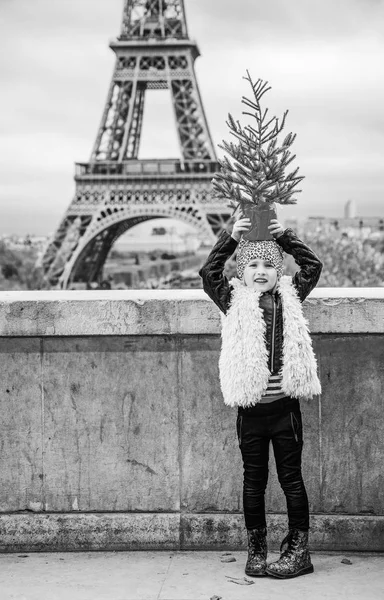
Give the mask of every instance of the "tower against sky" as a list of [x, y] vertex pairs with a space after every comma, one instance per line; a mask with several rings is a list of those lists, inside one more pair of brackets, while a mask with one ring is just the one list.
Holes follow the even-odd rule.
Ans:
[[357, 217], [357, 208], [356, 201], [354, 200], [348, 200], [345, 205], [344, 210], [344, 218], [347, 219], [353, 219]]
[[[231, 216], [223, 203], [212, 197], [210, 181], [218, 168], [216, 155], [205, 114], [193, 65], [199, 53], [196, 43], [189, 38], [183, 0], [125, 0], [120, 37], [109, 45], [116, 55], [115, 67], [99, 129], [89, 162], [77, 164], [75, 177], [76, 187], [75, 195], [42, 259], [45, 276], [52, 287], [66, 288], [77, 282], [92, 283], [102, 279], [103, 265], [114, 242], [129, 229], [142, 222], [157, 218], [175, 218], [194, 226], [198, 232], [213, 241]], [[180, 158], [139, 160], [139, 152], [146, 90], [166, 90], [170, 92], [180, 148]]]

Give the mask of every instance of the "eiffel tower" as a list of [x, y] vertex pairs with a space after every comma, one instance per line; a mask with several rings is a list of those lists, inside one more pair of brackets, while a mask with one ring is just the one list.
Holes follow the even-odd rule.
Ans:
[[[89, 163], [76, 163], [75, 179], [76, 185], [75, 196], [45, 252], [41, 262], [47, 283], [54, 288], [70, 288], [73, 284], [100, 282], [105, 261], [115, 241], [130, 228], [147, 220], [161, 218], [174, 218], [191, 225], [212, 242], [231, 217], [227, 208], [212, 197], [210, 181], [218, 168], [217, 159], [203, 107], [193, 64], [199, 55], [198, 45], [189, 38], [183, 0], [124, 0], [121, 35], [109, 45], [116, 55], [115, 67], [103, 115]], [[142, 160], [138, 158], [146, 90], [170, 89], [182, 158]]]

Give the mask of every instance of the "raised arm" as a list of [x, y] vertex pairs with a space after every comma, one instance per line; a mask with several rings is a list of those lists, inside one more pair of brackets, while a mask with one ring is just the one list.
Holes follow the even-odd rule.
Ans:
[[280, 235], [275, 238], [277, 242], [287, 254], [291, 254], [300, 269], [293, 277], [293, 283], [298, 292], [301, 301], [302, 303], [318, 283], [322, 269], [322, 263], [313, 251], [303, 242], [299, 239], [292, 229], [288, 228]]
[[219, 238], [208, 257], [206, 262], [198, 273], [203, 278], [203, 286], [204, 290], [220, 309], [222, 312], [226, 313], [229, 307], [231, 290], [228, 280], [224, 274], [225, 263], [235, 251], [240, 240], [242, 233], [249, 231], [251, 224], [251, 220], [240, 214], [233, 227], [231, 235], [224, 231], [221, 233]]
[[231, 289], [227, 278], [223, 273], [226, 262], [237, 248], [238, 243], [228, 232], [224, 231], [220, 235], [218, 240], [212, 249], [205, 263], [198, 273], [203, 278], [203, 289], [216, 304], [225, 314], [229, 306], [230, 296]]

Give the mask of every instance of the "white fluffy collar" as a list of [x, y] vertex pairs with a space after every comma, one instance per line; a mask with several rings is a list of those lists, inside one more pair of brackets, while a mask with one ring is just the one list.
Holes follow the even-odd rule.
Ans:
[[[220, 381], [225, 404], [232, 406], [250, 406], [259, 402], [267, 387], [270, 374], [268, 366], [268, 353], [265, 339], [266, 327], [259, 301], [261, 293], [246, 286], [236, 278], [230, 281], [233, 288], [230, 307], [226, 315], [222, 315], [222, 347], [219, 361]], [[291, 277], [281, 277], [276, 291], [281, 296], [283, 315], [283, 333], [284, 337], [283, 348], [282, 389], [287, 396], [309, 399], [321, 393], [321, 388], [317, 373], [317, 365], [307, 324], [302, 311], [302, 306], [292, 283]]]

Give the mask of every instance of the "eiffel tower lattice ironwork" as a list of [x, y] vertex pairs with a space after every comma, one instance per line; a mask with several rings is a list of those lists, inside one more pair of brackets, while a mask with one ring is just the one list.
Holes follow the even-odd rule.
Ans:
[[[125, 0], [121, 35], [109, 45], [116, 54], [116, 63], [101, 123], [89, 163], [76, 164], [76, 187], [75, 196], [43, 256], [42, 263], [46, 279], [52, 287], [67, 288], [77, 282], [97, 282], [102, 278], [103, 266], [114, 242], [127, 230], [144, 221], [156, 218], [175, 218], [192, 225], [201, 233], [213, 241], [230, 217], [228, 209], [212, 197], [210, 181], [218, 168], [217, 160], [202, 103], [193, 65], [199, 54], [197, 44], [189, 39], [183, 0]], [[145, 94], [148, 89], [170, 89], [181, 151], [181, 159], [139, 160], [138, 156], [142, 125]]]

